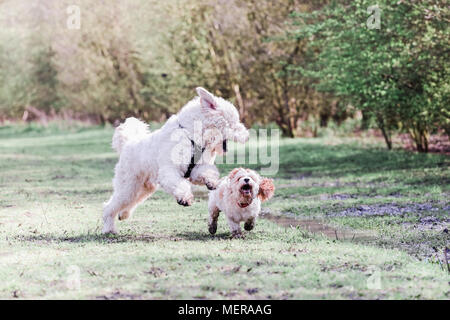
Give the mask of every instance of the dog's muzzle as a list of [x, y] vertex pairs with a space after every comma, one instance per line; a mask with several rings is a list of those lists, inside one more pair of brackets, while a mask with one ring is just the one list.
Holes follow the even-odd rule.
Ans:
[[253, 199], [252, 194], [252, 186], [249, 184], [244, 184], [239, 190], [242, 196], [240, 201], [237, 203], [239, 207], [244, 208], [248, 206], [252, 203]]
[[251, 196], [252, 188], [250, 184], [244, 184], [240, 189], [241, 194], [245, 196]]

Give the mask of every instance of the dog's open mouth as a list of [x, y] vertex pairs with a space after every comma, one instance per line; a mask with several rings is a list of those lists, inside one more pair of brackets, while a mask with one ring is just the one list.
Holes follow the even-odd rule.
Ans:
[[240, 189], [241, 194], [245, 196], [247, 196], [251, 195], [252, 188], [251, 185], [248, 184], [244, 184]]
[[240, 189], [241, 196], [239, 202], [238, 201], [238, 206], [242, 208], [245, 208], [251, 204], [253, 199], [252, 198], [252, 189], [251, 185], [247, 184], [244, 184]]

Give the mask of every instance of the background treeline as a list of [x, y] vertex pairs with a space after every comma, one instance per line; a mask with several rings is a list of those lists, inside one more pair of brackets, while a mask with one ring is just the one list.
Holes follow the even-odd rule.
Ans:
[[[392, 133], [409, 132], [419, 151], [428, 151], [428, 137], [437, 131], [450, 133], [449, 21], [450, 15], [448, 2], [442, 0], [376, 1], [381, 11], [380, 29], [369, 29], [366, 23], [371, 14], [366, 11], [374, 1], [218, 0], [127, 1], [61, 0], [0, 0], [0, 119], [47, 117], [57, 116], [86, 119], [99, 123], [112, 122], [133, 115], [149, 121], [163, 121], [194, 95], [193, 87], [203, 86], [234, 102], [247, 125], [276, 125], [289, 137], [317, 134], [317, 129], [333, 123], [339, 125], [347, 119], [362, 116], [361, 125], [363, 129], [377, 126], [382, 132], [388, 147], [392, 148]], [[81, 10], [81, 30], [67, 29], [68, 5], [78, 5]]]

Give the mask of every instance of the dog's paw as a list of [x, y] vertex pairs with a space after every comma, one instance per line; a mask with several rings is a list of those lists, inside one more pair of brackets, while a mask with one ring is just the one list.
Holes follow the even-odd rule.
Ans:
[[112, 216], [107, 215], [103, 217], [103, 222], [102, 233], [105, 234], [115, 234], [117, 233], [114, 221], [114, 219], [110, 217]]
[[214, 235], [216, 233], [217, 229], [217, 223], [213, 223], [209, 225], [208, 228], [210, 234]]
[[112, 231], [104, 232], [103, 231], [103, 235], [106, 236], [115, 236], [119, 233], [115, 230], [110, 230]]
[[177, 198], [177, 202], [179, 205], [186, 206], [191, 206], [193, 202], [194, 198], [193, 194], [191, 193], [187, 193], [186, 195], [181, 198]]
[[247, 231], [251, 231], [254, 227], [255, 225], [254, 220], [250, 221], [246, 221], [244, 225], [244, 229]]
[[217, 183], [209, 182], [208, 182], [205, 184], [208, 190], [215, 190], [217, 187]]
[[118, 219], [120, 220], [124, 220], [128, 218], [129, 218], [130, 214], [130, 212], [128, 211], [123, 211], [118, 214]]
[[117, 230], [115, 228], [113, 229], [107, 228], [103, 228], [102, 233], [104, 235], [115, 235], [117, 234]]
[[232, 234], [232, 238], [235, 239], [243, 239], [244, 237], [244, 236], [241, 231], [242, 230], [235, 230], [237, 231], [233, 231]]
[[187, 201], [180, 199], [178, 201], [177, 199], [177, 203], [180, 205], [185, 206], [189, 206], [192, 204]]

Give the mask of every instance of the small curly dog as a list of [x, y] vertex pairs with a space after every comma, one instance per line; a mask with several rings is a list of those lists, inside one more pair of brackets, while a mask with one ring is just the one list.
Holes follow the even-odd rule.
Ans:
[[191, 189], [191, 183], [205, 185], [211, 190], [217, 187], [219, 180], [219, 173], [214, 164], [216, 155], [226, 153], [226, 141], [230, 139], [239, 142], [244, 143], [248, 140], [249, 134], [246, 128], [240, 121], [238, 112], [233, 104], [199, 87], [196, 89], [198, 96], [189, 102], [175, 115], [171, 116], [162, 128], [151, 133], [145, 123], [135, 118], [129, 118], [122, 124], [116, 128], [112, 142], [112, 146], [120, 156], [115, 168], [113, 183], [114, 191], [109, 201], [104, 204], [103, 215], [103, 233], [116, 233], [115, 218], [118, 214], [119, 220], [127, 219], [138, 205], [147, 198], [160, 186], [168, 193], [174, 196], [179, 204], [185, 206], [191, 205], [193, 201], [193, 195]]
[[208, 205], [209, 217], [208, 227], [211, 234], [215, 234], [217, 230], [217, 221], [221, 210], [225, 213], [233, 238], [238, 238], [242, 237], [240, 222], [245, 221], [244, 227], [248, 232], [254, 228], [256, 218], [259, 214], [261, 210], [261, 203], [269, 199], [273, 196], [275, 189], [272, 179], [260, 177], [254, 170], [240, 168], [236, 168], [226, 177], [222, 178], [216, 190], [210, 192]]

